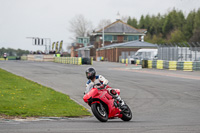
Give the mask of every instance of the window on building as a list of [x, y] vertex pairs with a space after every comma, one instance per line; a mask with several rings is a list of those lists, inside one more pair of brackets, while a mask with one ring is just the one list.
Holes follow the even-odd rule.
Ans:
[[100, 38], [99, 37], [98, 35], [96, 38], [96, 42], [98, 42]]
[[133, 36], [128, 36], [128, 41], [133, 41]]
[[82, 43], [83, 43], [83, 39], [81, 38], [77, 39], [80, 41], [77, 42]]
[[87, 39], [84, 39], [84, 43], [87, 43]]
[[134, 40], [139, 40], [139, 36], [137, 35], [138, 36], [134, 36]]
[[128, 41], [139, 40], [139, 36], [137, 35], [125, 35], [124, 37], [124, 41]]
[[127, 41], [128, 40], [128, 36], [124, 36], [124, 41]]
[[115, 35], [113, 39], [115, 41], [117, 41], [117, 36]]
[[111, 35], [105, 35], [104, 38], [105, 41], [112, 41], [113, 40], [113, 36]]

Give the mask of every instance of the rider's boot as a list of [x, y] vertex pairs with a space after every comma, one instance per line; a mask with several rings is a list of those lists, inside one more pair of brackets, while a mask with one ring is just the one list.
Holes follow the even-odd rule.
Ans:
[[121, 107], [126, 104], [124, 102], [118, 94], [117, 93], [116, 98], [116, 100], [119, 101], [120, 108]]
[[119, 101], [119, 108], [120, 108], [126, 104], [124, 102], [118, 94], [117, 94], [115, 90], [111, 89], [110, 92], [114, 99], [117, 99], [115, 100]]

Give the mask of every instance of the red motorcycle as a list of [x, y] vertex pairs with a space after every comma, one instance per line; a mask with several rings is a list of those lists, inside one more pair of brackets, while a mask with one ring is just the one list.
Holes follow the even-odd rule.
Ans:
[[[120, 106], [119, 101], [118, 101], [112, 97], [114, 96], [106, 89], [111, 87], [107, 86], [103, 88], [101, 88], [93, 87], [88, 93], [84, 95], [83, 100], [90, 106], [92, 111], [94, 115], [98, 120], [102, 122], [106, 122], [109, 119], [116, 118], [116, 117], [120, 118], [124, 121], [130, 121], [132, 118], [132, 113], [130, 109], [127, 104], [126, 104], [121, 107]], [[120, 90], [118, 89], [114, 89], [119, 96], [120, 94]]]

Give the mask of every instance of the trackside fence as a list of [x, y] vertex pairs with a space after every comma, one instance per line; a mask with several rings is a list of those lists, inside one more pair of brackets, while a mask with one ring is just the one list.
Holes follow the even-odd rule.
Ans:
[[[0, 58], [0, 60], [5, 60], [4, 58]], [[7, 61], [9, 59], [7, 58], [6, 58]]]
[[194, 43], [194, 42], [190, 43], [177, 43], [163, 44], [159, 44], [158, 47], [158, 54], [157, 56], [159, 60], [177, 61], [200, 61], [200, 43], [198, 42]]
[[27, 60], [27, 56], [21, 56], [21, 60]]
[[69, 64], [80, 65], [84, 64], [88, 64], [92, 65], [93, 63], [93, 58], [88, 58], [74, 57], [55, 57], [55, 58], [54, 62], [58, 63]]
[[[162, 69], [175, 70], [192, 71], [200, 71], [200, 61], [173, 61], [157, 60], [137, 60], [135, 61], [137, 65], [142, 65], [143, 68], [149, 68]], [[128, 64], [128, 59], [122, 59], [121, 58], [120, 63], [127, 64]]]
[[[172, 70], [176, 70], [191, 71], [200, 71], [200, 61], [172, 61], [156, 60], [148, 60], [147, 63], [146, 68], [164, 69]], [[140, 65], [145, 65], [143, 64], [144, 62], [142, 61], [139, 62], [138, 60], [138, 62]], [[136, 63], [137, 64], [137, 60]], [[140, 63], [142, 62], [142, 64]]]

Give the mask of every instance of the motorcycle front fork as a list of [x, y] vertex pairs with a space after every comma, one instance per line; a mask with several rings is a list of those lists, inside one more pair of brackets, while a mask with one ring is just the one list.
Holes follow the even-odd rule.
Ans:
[[114, 105], [116, 108], [119, 107], [119, 100], [118, 102], [115, 98], [114, 103]]

